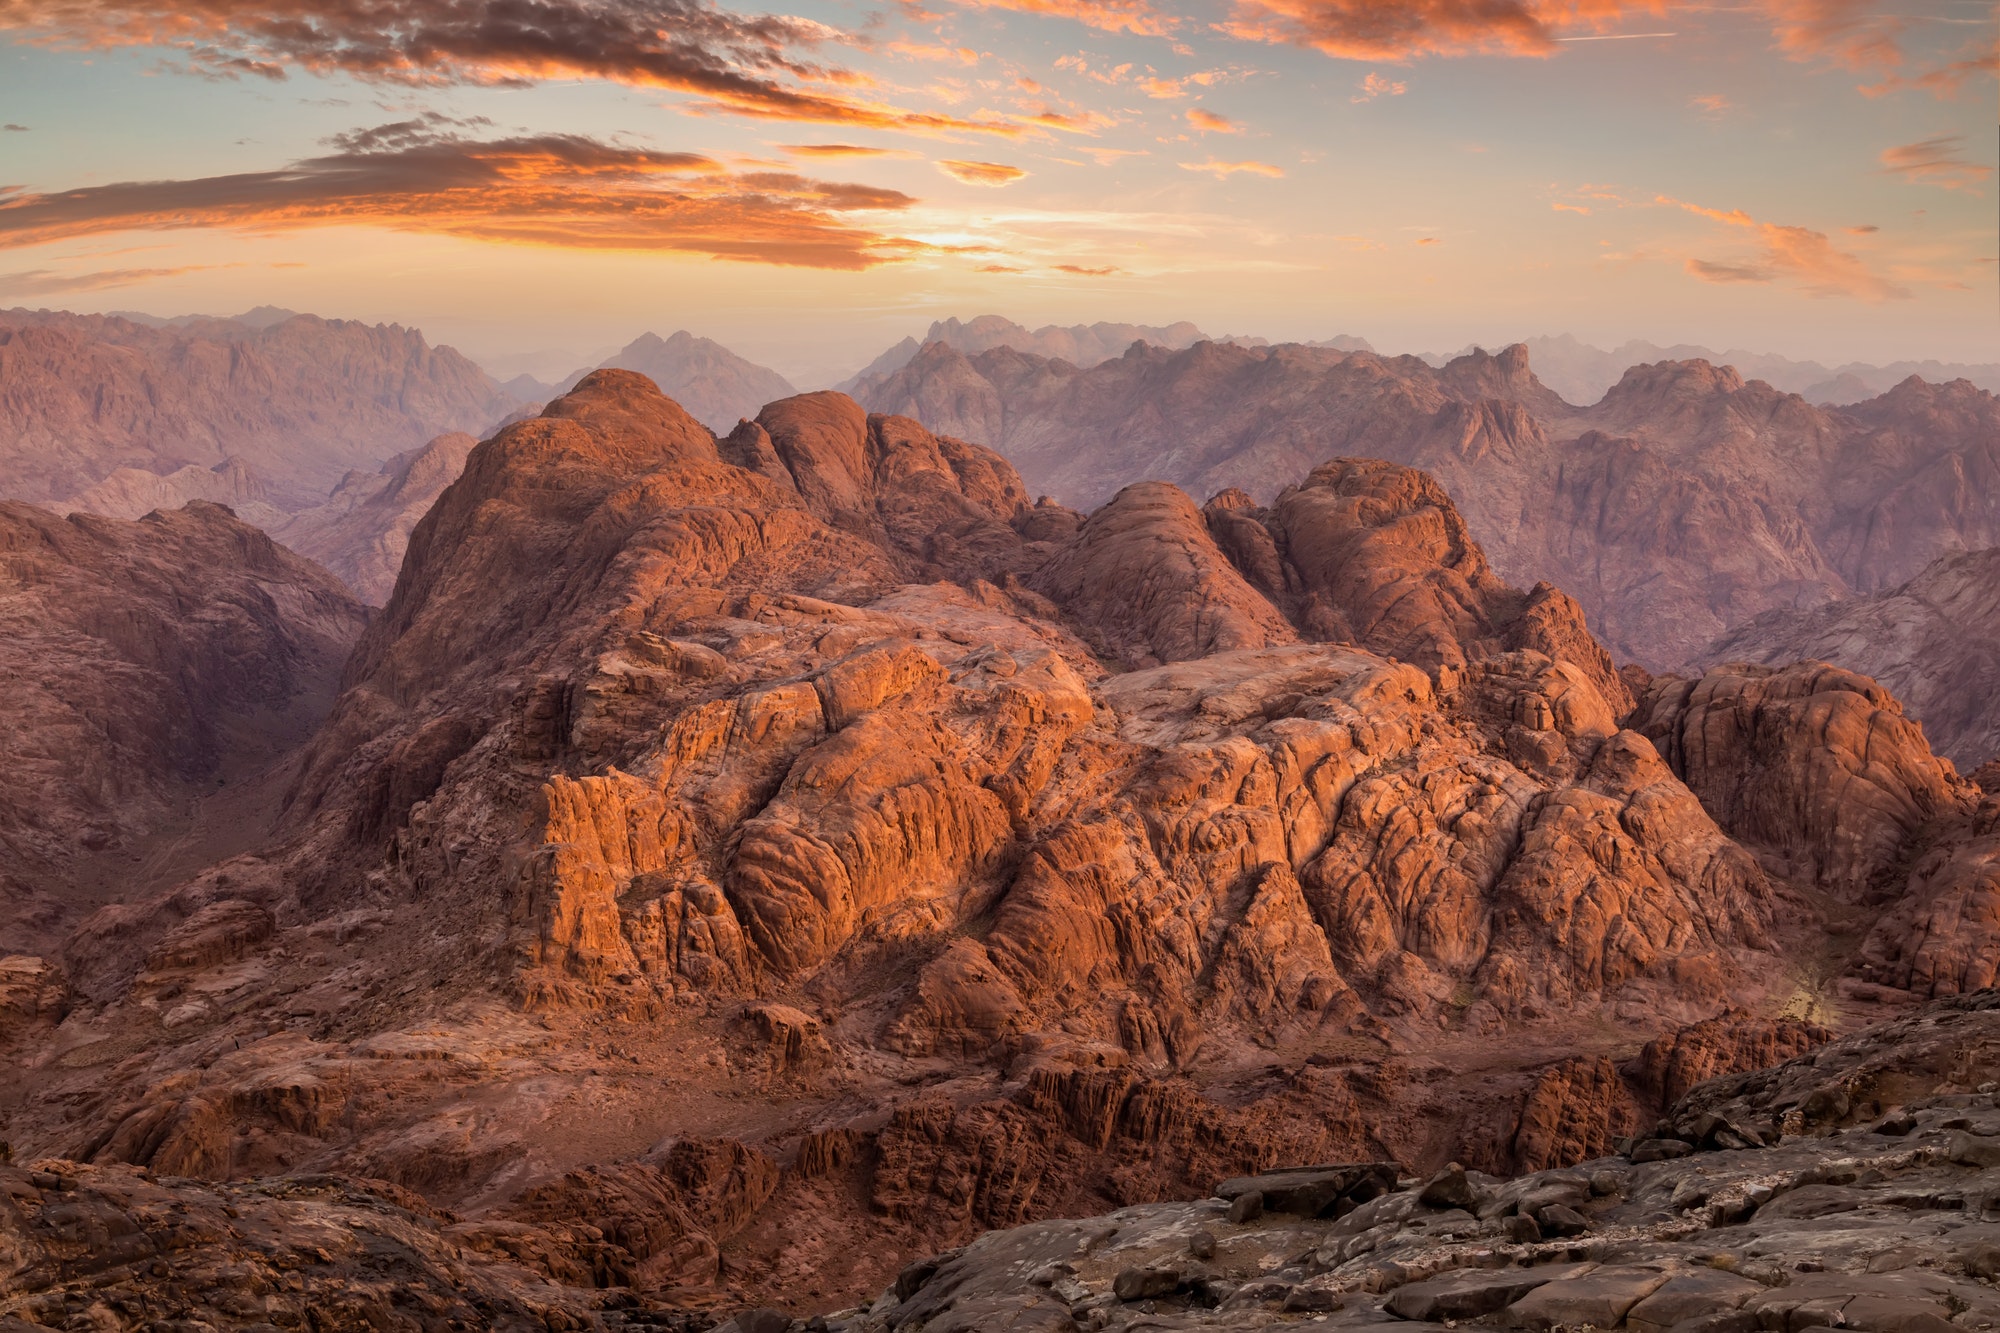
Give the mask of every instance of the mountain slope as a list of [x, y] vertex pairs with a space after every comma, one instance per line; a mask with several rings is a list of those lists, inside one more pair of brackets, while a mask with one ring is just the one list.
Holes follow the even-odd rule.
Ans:
[[[0, 671], [12, 684], [0, 734], [10, 758], [0, 792], [0, 931], [10, 952], [62, 938], [102, 889], [130, 893], [160, 866], [153, 853], [189, 830], [201, 803], [223, 785], [241, 783], [307, 734], [326, 712], [342, 661], [364, 624], [364, 613], [329, 574], [211, 504], [197, 503], [131, 523], [82, 514], [61, 519], [36, 506], [0, 502]], [[239, 847], [257, 831], [239, 828], [230, 833]]]
[[390, 458], [377, 472], [350, 472], [321, 505], [287, 516], [270, 530], [283, 545], [325, 565], [369, 605], [384, 605], [392, 593], [411, 530], [459, 473], [476, 441], [464, 432], [440, 436], [419, 449]]
[[719, 433], [727, 433], [739, 420], [754, 418], [765, 404], [792, 395], [796, 389], [776, 372], [741, 358], [721, 344], [680, 331], [664, 339], [650, 332], [633, 341], [600, 367], [632, 370], [649, 376], [663, 393], [681, 403], [690, 414]]
[[1707, 649], [1712, 662], [1746, 661], [1774, 665], [1817, 658], [1866, 674], [1891, 689], [1923, 726], [1934, 748], [1967, 772], [2000, 755], [2000, 548], [1941, 557], [1906, 584], [1871, 597], [1836, 600], [1807, 610], [1775, 610], [1732, 629]]
[[450, 348], [428, 346], [415, 329], [295, 316], [267, 325], [195, 319], [155, 328], [112, 317], [15, 310], [0, 313], [0, 469], [8, 499], [69, 501], [124, 467], [165, 476], [182, 468], [213, 469], [233, 459], [252, 474], [268, 502], [287, 513], [316, 503], [352, 468], [369, 469], [448, 430], [483, 430], [516, 405], [484, 373]]
[[1065, 361], [1074, 366], [1089, 367], [1122, 354], [1135, 340], [1173, 349], [1189, 346], [1205, 337], [1197, 327], [1185, 320], [1165, 327], [1106, 322], [1069, 326], [1048, 325], [1032, 331], [1000, 315], [983, 315], [964, 322], [955, 317], [933, 322], [922, 341], [908, 336], [837, 387], [867, 399], [875, 382], [907, 365], [925, 346], [944, 345], [969, 355], [1004, 347], [1026, 354]]

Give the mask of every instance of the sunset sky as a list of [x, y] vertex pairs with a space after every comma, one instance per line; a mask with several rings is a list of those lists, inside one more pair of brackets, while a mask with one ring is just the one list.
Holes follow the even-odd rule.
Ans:
[[1026, 323], [1193, 320], [1210, 332], [1299, 339], [1358, 333], [1386, 350], [1441, 350], [1562, 331], [1605, 345], [1636, 337], [1836, 359], [1997, 361], [1994, 9], [1957, 0], [1770, 0], [1712, 5], [1591, 0], [909, 0], [905, 4], [800, 0], [771, 11], [649, 0], [0, 0], [0, 306], [227, 313], [267, 302], [339, 317], [403, 321], [503, 367], [553, 373], [650, 329], [708, 334], [808, 385], [837, 379], [937, 316], [1000, 312]]

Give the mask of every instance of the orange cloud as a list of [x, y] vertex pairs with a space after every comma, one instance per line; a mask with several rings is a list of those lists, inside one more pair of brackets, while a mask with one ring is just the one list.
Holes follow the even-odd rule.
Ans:
[[1552, 204], [1552, 210], [1571, 212], [1583, 215], [1590, 215], [1591, 209], [1585, 206], [1571, 204], [1560, 202], [1556, 202]]
[[1654, 201], [1754, 234], [1764, 249], [1752, 260], [1718, 261], [1689, 258], [1685, 267], [1694, 276], [1714, 283], [1761, 283], [1788, 280], [1800, 285], [1810, 294], [1823, 297], [1844, 297], [1872, 302], [1909, 298], [1911, 292], [1870, 271], [1857, 256], [1837, 250], [1827, 235], [1801, 226], [1761, 222], [1741, 210], [1718, 210], [1659, 195]]
[[1027, 271], [1019, 267], [996, 263], [977, 266], [975, 271], [983, 273], [1000, 273], [1015, 274]]
[[1208, 173], [1223, 179], [1240, 172], [1282, 178], [1286, 173], [1278, 166], [1258, 161], [1242, 161], [1230, 162], [1211, 159], [1201, 163], [1180, 163], [1181, 169]]
[[1405, 82], [1392, 81], [1377, 72], [1370, 72], [1358, 86], [1356, 94], [1349, 99], [1356, 104], [1372, 101], [1381, 96], [1401, 96], [1408, 90]]
[[1993, 173], [1993, 168], [1965, 157], [1962, 152], [1963, 139], [1958, 136], [1944, 136], [1884, 150], [1879, 157], [1884, 171], [1903, 176], [1909, 183], [1933, 185], [1947, 189], [1965, 189], [1977, 184]]
[[867, 269], [921, 246], [854, 223], [843, 214], [902, 209], [916, 201], [900, 192], [770, 171], [733, 176], [708, 156], [622, 147], [576, 135], [547, 135], [485, 141], [470, 139], [435, 116], [336, 136], [331, 153], [274, 170], [185, 180], [127, 182], [51, 193], [0, 193], [0, 247], [19, 247], [105, 233], [203, 228], [263, 232], [336, 225], [364, 225], [493, 241], [579, 248], [677, 252], [753, 262], [837, 269]]
[[1864, 86], [1859, 90], [1870, 97], [1878, 97], [1905, 90], [1925, 91], [1940, 99], [1955, 98], [1969, 81], [1988, 77], [2000, 69], [2000, 52], [1990, 47], [1981, 53], [1949, 63], [1914, 76], [1889, 75], [1876, 84]]
[[[1675, 33], [1628, 33], [1614, 30], [1629, 20], [1712, 14], [1715, 6], [1688, 0], [1234, 0], [1233, 12], [1214, 29], [1240, 39], [1308, 47], [1345, 60], [1404, 63], [1418, 58], [1481, 55], [1544, 57], [1555, 54], [1563, 43], [1637, 36], [1672, 37]], [[1752, 0], [1749, 8], [1766, 22], [1779, 49], [1796, 60], [1827, 60], [1852, 69], [1894, 70], [1903, 59], [1898, 40], [1907, 21], [1881, 12], [1881, 0]], [[1884, 87], [1955, 84], [1992, 65], [1988, 55], [1911, 81], [1893, 77]]]
[[1064, 113], [1045, 108], [1038, 113], [1025, 118], [1026, 123], [1073, 133], [1092, 134], [1113, 124], [1112, 119], [1091, 111]]
[[998, 9], [1068, 18], [1100, 31], [1155, 36], [1167, 35], [1174, 25], [1173, 21], [1158, 14], [1146, 0], [955, 0], [969, 8]]
[[1188, 110], [1186, 117], [1190, 124], [1199, 131], [1232, 134], [1241, 132], [1242, 127], [1225, 117], [1199, 107], [1195, 107]]
[[876, 157], [908, 157], [917, 155], [906, 150], [834, 143], [822, 144], [779, 145], [782, 151], [795, 156], [824, 159]]
[[0, 293], [18, 296], [34, 296], [100, 290], [127, 286], [192, 273], [239, 267], [240, 264], [203, 264], [172, 267], [123, 269], [77, 274], [63, 274], [48, 270], [31, 270], [0, 274]]
[[1118, 274], [1123, 271], [1114, 266], [1094, 267], [1089, 267], [1070, 264], [1057, 264], [1052, 267], [1057, 271], [1082, 276], [1108, 276]]
[[1023, 169], [1010, 165], [978, 161], [954, 160], [941, 160], [935, 164], [947, 174], [965, 183], [986, 186], [1003, 186], [1024, 178], [1028, 173]]
[[1899, 21], [1878, 12], [1877, 0], [1762, 0], [1781, 50], [1798, 59], [1828, 59], [1853, 69], [1892, 68], [1900, 63], [1901, 53], [1896, 40], [1902, 27]]
[[547, 79], [595, 79], [697, 95], [712, 109], [765, 118], [929, 131], [1007, 131], [1007, 126], [871, 103], [811, 85], [857, 83], [852, 72], [808, 58], [808, 53], [846, 36], [837, 30], [804, 18], [735, 15], [703, 0], [0, 0], [0, 29], [18, 42], [81, 50], [144, 46], [173, 54], [187, 69], [212, 76], [281, 79], [291, 70], [411, 85], [523, 85]]
[[1719, 116], [1733, 108], [1727, 96], [1720, 94], [1695, 95], [1688, 100], [1690, 106], [1708, 115]]
[[1441, 243], [1441, 239], [1436, 237], [1422, 237], [1417, 239], [1415, 243], [1420, 246], [1429, 246], [1436, 245]]
[[938, 44], [913, 43], [899, 38], [888, 43], [883, 49], [889, 53], [915, 59], [952, 62], [968, 65], [977, 64], [979, 59], [978, 51], [961, 47], [956, 48]]
[[1236, 11], [1220, 30], [1244, 39], [1306, 46], [1343, 59], [1401, 62], [1420, 57], [1478, 54], [1548, 55], [1556, 51], [1557, 31], [1579, 26], [1593, 31], [1630, 13], [1658, 12], [1666, 4], [1623, 0], [1238, 0]]

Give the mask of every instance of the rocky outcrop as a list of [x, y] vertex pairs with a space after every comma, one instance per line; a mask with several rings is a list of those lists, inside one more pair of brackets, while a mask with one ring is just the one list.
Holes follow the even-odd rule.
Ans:
[[[1955, 1087], [1953, 1072], [1978, 1061], [1989, 991], [1980, 1010], [1934, 1010], [1901, 1031], [1884, 1028], [1763, 1073], [1703, 1085], [1654, 1136], [1582, 1164], [1503, 1181], [1459, 1168], [1397, 1179], [1360, 1160], [1220, 1181], [1206, 1200], [1128, 1207], [1107, 1215], [1014, 1227], [912, 1265], [871, 1304], [828, 1317], [827, 1327], [862, 1333], [1028, 1328], [1179, 1329], [1448, 1326], [1471, 1320], [1514, 1329], [1744, 1327], [1950, 1328], [2000, 1318], [1989, 1280], [2000, 1270], [2000, 1205], [1985, 1171], [1996, 1154], [1994, 1098]], [[1855, 1085], [1836, 1088], [1820, 1069]], [[1885, 1108], [1871, 1088], [1897, 1099]]]
[[994, 447], [1020, 467], [1031, 489], [1086, 507], [1141, 479], [1167, 480], [1199, 496], [1237, 487], [1261, 502], [1334, 456], [1366, 456], [1420, 468], [1435, 477], [1480, 537], [1500, 576], [1523, 587], [1546, 580], [1572, 594], [1618, 659], [1683, 669], [1719, 635], [1759, 614], [1899, 586], [1942, 553], [2000, 545], [2000, 403], [1963, 380], [1935, 386], [1913, 378], [1880, 397], [1842, 409], [1822, 408], [1702, 359], [1635, 365], [1592, 406], [1567, 404], [1530, 374], [1525, 347], [1467, 354], [1444, 365], [1325, 347], [1197, 344], [1180, 350], [1142, 345], [1086, 370], [1015, 345], [973, 353], [934, 341], [892, 374], [856, 389], [865, 406], [907, 413], [933, 427]]
[[1834, 1033], [1823, 1027], [1792, 1018], [1760, 1018], [1740, 1008], [1662, 1035], [1642, 1048], [1633, 1072], [1635, 1083], [1653, 1105], [1665, 1108], [1675, 1104], [1696, 1085], [1719, 1076], [1750, 1071], [1782, 1063], [1832, 1041]]
[[1801, 878], [1853, 898], [1883, 887], [1895, 875], [1914, 836], [1939, 816], [1966, 808], [1974, 790], [1931, 753], [1920, 728], [1906, 718], [1894, 696], [1870, 679], [1817, 662], [1777, 669], [1741, 666], [1719, 668], [1696, 680], [1665, 678], [1655, 682], [1633, 719], [1721, 824], [1739, 838], [1777, 854]]
[[1965, 994], [2000, 982], [2000, 798], [1987, 791], [1972, 810], [1935, 822], [1916, 840], [1900, 896], [1866, 938], [1856, 970], [1861, 978], [1925, 996]]
[[350, 471], [321, 504], [286, 517], [270, 529], [277, 541], [335, 572], [367, 605], [384, 605], [392, 593], [411, 531], [446, 487], [458, 477], [476, 440], [462, 432], [439, 436], [421, 448], [392, 457], [375, 472]]
[[1968, 772], [2000, 754], [2000, 712], [1992, 702], [2000, 693], [2000, 548], [1942, 556], [1905, 585], [1871, 597], [1842, 599], [1804, 610], [1775, 610], [1734, 628], [1708, 648], [1705, 660], [1717, 663], [1743, 661], [1779, 666], [1806, 660], [1823, 660], [1873, 678], [1895, 694], [1910, 718], [1920, 722], [1934, 750]]
[[[86, 494], [129, 511], [134, 480], [120, 468], [182, 480], [219, 467], [245, 469], [263, 493], [257, 498], [287, 513], [318, 503], [348, 470], [369, 469], [446, 431], [483, 429], [515, 405], [488, 376], [450, 348], [430, 347], [414, 329], [296, 316], [278, 321], [195, 320], [154, 327], [112, 317], [12, 310], [0, 313], [0, 472], [6, 479], [5, 498], [85, 504]], [[176, 489], [173, 498], [235, 499], [230, 496]]]
[[1296, 634], [1277, 609], [1242, 578], [1212, 540], [1202, 515], [1185, 493], [1164, 483], [1142, 483], [1123, 490], [1082, 524], [1074, 540], [1034, 577], [1037, 586], [1084, 624], [1098, 656], [1137, 667], [1194, 659], [1214, 653], [1295, 641]]
[[198, 802], [231, 783], [243, 783], [310, 731], [328, 707], [341, 663], [364, 623], [364, 613], [331, 576], [214, 505], [198, 503], [134, 523], [79, 514], [66, 518], [23, 504], [0, 504], [0, 655], [13, 688], [0, 727], [9, 760], [0, 788], [0, 886], [8, 943], [15, 948], [46, 946], [99, 899], [102, 875], [127, 894], [145, 882], [150, 849], [188, 831]]

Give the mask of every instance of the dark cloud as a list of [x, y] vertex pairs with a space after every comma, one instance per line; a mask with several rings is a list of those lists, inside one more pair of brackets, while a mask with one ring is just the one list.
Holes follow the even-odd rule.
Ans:
[[864, 227], [842, 214], [904, 208], [915, 201], [899, 192], [778, 173], [734, 176], [707, 155], [629, 147], [566, 133], [480, 141], [431, 117], [352, 131], [331, 141], [333, 152], [273, 170], [177, 181], [127, 182], [44, 194], [0, 187], [0, 249], [119, 231], [206, 228], [258, 231], [360, 224], [489, 240], [581, 248], [677, 251], [745, 261], [842, 269], [867, 268], [920, 246]]
[[1689, 259], [1686, 264], [1687, 270], [1693, 275], [1711, 283], [1725, 284], [1746, 283], [1769, 283], [1776, 275], [1770, 269], [1753, 265], [1736, 265], [1693, 259]]
[[1965, 189], [1978, 184], [1991, 174], [1994, 168], [1966, 157], [1962, 136], [1942, 136], [1885, 150], [1879, 155], [1883, 169], [1912, 183], [1933, 185], [1948, 189]]
[[12, 123], [8, 123], [0, 126], [0, 132], [19, 132], [21, 133], [30, 132], [30, 127]]
[[186, 69], [217, 76], [281, 79], [292, 69], [416, 85], [525, 84], [551, 78], [597, 79], [700, 95], [718, 108], [758, 117], [927, 130], [1006, 127], [870, 103], [836, 90], [858, 81], [845, 70], [818, 62], [811, 54], [845, 34], [803, 18], [737, 15], [700, 0], [200, 0], [0, 0], [0, 28], [18, 40], [81, 49], [145, 46], [171, 52]]

